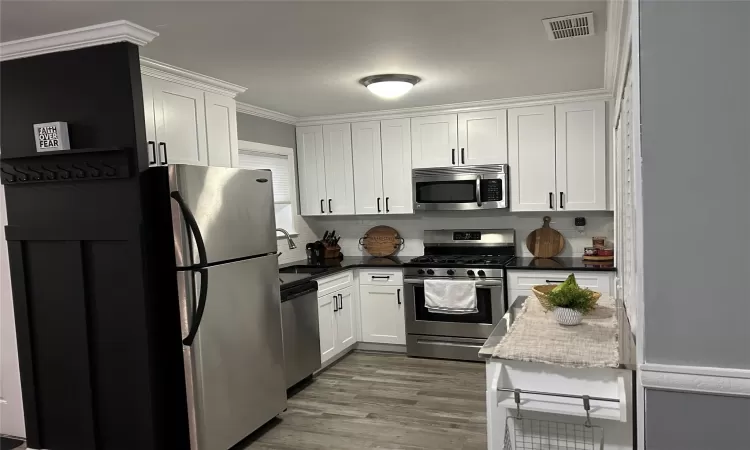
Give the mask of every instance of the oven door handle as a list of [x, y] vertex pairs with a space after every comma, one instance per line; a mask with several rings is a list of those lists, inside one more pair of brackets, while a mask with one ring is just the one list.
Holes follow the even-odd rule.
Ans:
[[[478, 288], [493, 287], [503, 287], [503, 280], [497, 280], [493, 281], [485, 280], [487, 281], [477, 282], [475, 286]], [[402, 281], [405, 283], [413, 285], [423, 285], [425, 280], [421, 279], [415, 279], [407, 278]]]
[[477, 175], [476, 177], [475, 184], [475, 190], [477, 206], [481, 207], [482, 205], [481, 192], [481, 179], [482, 179], [481, 175]]

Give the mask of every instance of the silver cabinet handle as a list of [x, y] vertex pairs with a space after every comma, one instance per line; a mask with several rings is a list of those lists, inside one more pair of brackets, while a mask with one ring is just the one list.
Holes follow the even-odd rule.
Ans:
[[477, 201], [477, 205], [481, 207], [482, 206], [481, 193], [481, 175], [477, 175], [476, 178], [475, 190]]

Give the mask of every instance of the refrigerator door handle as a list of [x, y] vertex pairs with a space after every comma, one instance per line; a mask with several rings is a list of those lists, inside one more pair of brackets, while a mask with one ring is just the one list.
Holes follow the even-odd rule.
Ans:
[[200, 229], [194, 216], [178, 191], [173, 191], [170, 195], [178, 204], [183, 215], [185, 221], [187, 225], [194, 237], [197, 245], [197, 249], [199, 257], [199, 263], [194, 267], [199, 269], [204, 267], [208, 264], [205, 244]]
[[201, 281], [198, 301], [197, 304], [197, 308], [191, 321], [189, 333], [182, 341], [183, 345], [187, 346], [191, 346], [197, 334], [205, 309], [207, 297], [208, 277], [208, 268], [201, 268], [199, 269], [193, 270], [193, 274], [197, 271], [201, 277]]

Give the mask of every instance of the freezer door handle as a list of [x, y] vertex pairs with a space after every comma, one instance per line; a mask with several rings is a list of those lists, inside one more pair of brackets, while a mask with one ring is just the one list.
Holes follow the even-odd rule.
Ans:
[[199, 296], [197, 304], [197, 309], [194, 310], [194, 314], [191, 321], [189, 333], [182, 341], [184, 346], [191, 346], [197, 334], [205, 309], [207, 297], [208, 281], [208, 269], [206, 268], [192, 270], [194, 275], [197, 271], [201, 277]]
[[[199, 258], [199, 264], [192, 268], [200, 268], [204, 267], [208, 264], [205, 244], [200, 229], [194, 216], [178, 191], [173, 191], [170, 195], [177, 203], [181, 211], [185, 221], [196, 242]], [[182, 268], [186, 270], [191, 268]]]

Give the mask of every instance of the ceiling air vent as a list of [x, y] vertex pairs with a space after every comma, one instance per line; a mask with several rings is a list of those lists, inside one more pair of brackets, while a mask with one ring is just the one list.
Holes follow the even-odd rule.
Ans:
[[558, 40], [595, 35], [593, 17], [593, 12], [585, 13], [546, 19], [542, 20], [550, 40]]

